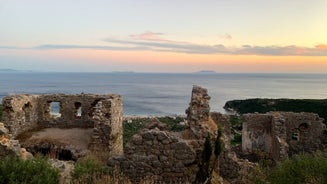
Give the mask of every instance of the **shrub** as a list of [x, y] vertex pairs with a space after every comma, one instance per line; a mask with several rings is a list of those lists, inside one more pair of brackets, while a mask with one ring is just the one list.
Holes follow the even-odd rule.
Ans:
[[242, 140], [242, 134], [241, 136], [242, 128], [242, 121], [240, 117], [241, 116], [235, 115], [230, 115], [230, 119], [231, 127], [232, 127], [231, 132], [233, 135], [233, 139], [231, 141], [231, 145], [237, 145], [241, 144]]
[[89, 181], [86, 183], [92, 182], [92, 176], [96, 174], [103, 173], [106, 171], [105, 167], [103, 167], [95, 158], [89, 157], [87, 157], [80, 160], [75, 164], [74, 169], [71, 174], [72, 178], [76, 180], [78, 180]]
[[138, 119], [133, 119], [131, 123], [129, 123], [126, 121], [123, 122], [123, 145], [125, 148], [126, 143], [130, 140], [132, 136], [140, 132], [140, 130], [144, 128], [146, 124], [150, 122], [150, 118], [140, 118]]
[[218, 157], [221, 153], [223, 150], [223, 143], [221, 139], [222, 133], [222, 129], [219, 127], [218, 126], [217, 136], [214, 143], [214, 151], [215, 159], [218, 159]]
[[181, 117], [177, 117], [173, 118], [173, 117], [166, 116], [164, 117], [158, 117], [158, 120], [163, 123], [167, 125], [167, 129], [170, 131], [177, 132], [182, 131], [184, 130], [186, 126], [185, 125], [181, 125], [178, 123], [183, 122], [184, 122], [184, 119]]
[[112, 171], [106, 166], [101, 163], [96, 159], [92, 157], [88, 156], [83, 159], [78, 161], [75, 165], [74, 169], [71, 173], [72, 178], [72, 182], [70, 183], [79, 183], [95, 184], [104, 183], [115, 183], [128, 184], [130, 183], [128, 179], [122, 173], [115, 170]]
[[15, 183], [28, 184], [40, 183], [55, 184], [59, 183], [59, 170], [55, 169], [49, 164], [47, 158], [38, 156], [31, 159], [23, 160], [17, 157], [7, 157], [1, 160], [0, 161], [0, 184], [13, 184]]
[[308, 154], [295, 155], [292, 158], [281, 161], [274, 167], [270, 169], [266, 167], [262, 166], [255, 171], [253, 179], [253, 183], [266, 183], [268, 182], [272, 184], [290, 184], [313, 183], [318, 184], [323, 183], [327, 183], [327, 156], [322, 154], [321, 152], [317, 152], [312, 155]]

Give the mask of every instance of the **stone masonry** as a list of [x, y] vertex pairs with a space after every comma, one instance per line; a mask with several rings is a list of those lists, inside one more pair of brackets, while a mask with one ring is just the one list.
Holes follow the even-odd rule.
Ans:
[[246, 153], [250, 153], [256, 150], [268, 153], [273, 159], [278, 160], [293, 154], [305, 152], [312, 152], [318, 149], [322, 149], [324, 139], [326, 135], [326, 128], [322, 121], [324, 120], [316, 114], [312, 113], [274, 112], [265, 114], [250, 114], [244, 115], [243, 129], [242, 132], [242, 151]]
[[[11, 95], [4, 98], [2, 103], [3, 105], [3, 115], [2, 119], [9, 132], [14, 138], [25, 132], [35, 129], [50, 128], [93, 128], [92, 142], [89, 146], [91, 150], [100, 151], [108, 151], [114, 154], [122, 154], [122, 99], [120, 95], [111, 94], [105, 95], [83, 94], [74, 95], [60, 94], [32, 95], [24, 94], [22, 95]], [[58, 105], [55, 108], [53, 104]]]
[[193, 86], [192, 95], [190, 106], [187, 111], [187, 121], [188, 127], [185, 131], [172, 133], [167, 131], [163, 128], [164, 126], [159, 123], [155, 126], [151, 125], [150, 128], [143, 129], [139, 134], [134, 135], [130, 141], [127, 144], [123, 155], [111, 158], [108, 162], [108, 165], [113, 168], [118, 166], [131, 180], [133, 183], [137, 183], [144, 178], [151, 178], [154, 183], [194, 183], [199, 169], [201, 153], [203, 146], [204, 140], [208, 133], [212, 134], [211, 138], [216, 136], [212, 135], [217, 129], [216, 125], [210, 124], [209, 111], [210, 113], [209, 100], [210, 98], [207, 93], [207, 90], [198, 86]]

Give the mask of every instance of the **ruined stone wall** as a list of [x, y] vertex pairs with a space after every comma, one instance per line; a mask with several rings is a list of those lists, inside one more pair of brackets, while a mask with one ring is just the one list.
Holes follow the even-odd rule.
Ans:
[[201, 166], [201, 155], [205, 138], [209, 133], [212, 139], [216, 137], [217, 126], [210, 116], [209, 97], [207, 93], [207, 90], [198, 86], [193, 86], [192, 95], [190, 106], [187, 110], [187, 122], [188, 128], [182, 132], [174, 132], [174, 133], [164, 130], [164, 126], [157, 122], [147, 128], [142, 130], [139, 134], [133, 136], [126, 146], [123, 155], [114, 157], [108, 161], [108, 165], [113, 168], [117, 166], [130, 178], [133, 183], [138, 183], [142, 178], [150, 177], [153, 183], [194, 183]]
[[311, 113], [275, 112], [264, 114], [248, 114], [244, 115], [243, 129], [242, 132], [242, 151], [245, 153], [251, 153], [256, 150], [267, 152], [273, 159], [278, 160], [292, 154], [306, 152], [312, 152], [318, 149], [325, 148], [323, 142], [325, 138], [326, 127], [323, 123], [323, 119], [316, 114]]
[[10, 130], [10, 134], [14, 136], [34, 128], [38, 126], [37, 123], [39, 119], [37, 112], [38, 108], [38, 100], [37, 102], [38, 96], [36, 95], [11, 95], [11, 96], [4, 97], [2, 102], [3, 108], [3, 115], [2, 120], [5, 124], [6, 127]]
[[290, 154], [306, 152], [312, 152], [322, 147], [322, 142], [324, 131], [327, 129], [323, 123], [323, 119], [316, 114], [312, 113], [302, 113], [280, 112], [284, 118], [286, 122], [285, 124], [286, 128], [286, 141], [289, 145], [289, 152]]
[[215, 125], [216, 124], [221, 128], [223, 133], [222, 138], [224, 141], [224, 146], [226, 149], [230, 149], [231, 145], [230, 145], [232, 133], [231, 134], [231, 129], [230, 116], [225, 114], [223, 114], [216, 112], [212, 112], [210, 113], [210, 117], [213, 121]]
[[[187, 118], [187, 122], [189, 126], [190, 133], [193, 133], [194, 138], [201, 139], [205, 138], [206, 135], [207, 137], [207, 133], [213, 133], [212, 127], [208, 124], [209, 119], [210, 115], [210, 108], [209, 103], [210, 97], [207, 92], [207, 89], [194, 85], [192, 91], [191, 101], [187, 110], [186, 109]], [[213, 129], [217, 129], [216, 127]]]
[[103, 150], [105, 147], [109, 151], [111, 155], [119, 155], [123, 153], [123, 148], [122, 144], [123, 140], [123, 128], [122, 123], [123, 119], [122, 101], [120, 97], [115, 96], [111, 98], [105, 99], [98, 102], [98, 108], [96, 108], [93, 115], [94, 123], [94, 130], [92, 140], [90, 147], [94, 150]]
[[177, 183], [189, 181], [194, 181], [195, 174], [197, 171], [196, 165], [194, 165], [196, 154], [192, 148], [183, 140], [169, 132], [160, 130], [155, 128], [150, 130], [146, 129], [139, 134], [133, 136], [131, 140], [127, 144], [123, 156], [113, 158], [109, 160], [108, 165], [113, 168], [117, 166], [131, 179], [133, 183], [137, 183], [148, 176], [154, 183], [162, 182], [173, 183]]
[[271, 115], [263, 114], [247, 114], [243, 116], [244, 120], [242, 132], [242, 148], [243, 152], [248, 153], [253, 152], [251, 151], [257, 150], [269, 152], [271, 147], [272, 142], [271, 137], [271, 131], [272, 117]]
[[[90, 148], [94, 150], [110, 151], [113, 154], [122, 154], [122, 99], [120, 95], [111, 94], [105, 95], [83, 94], [74, 95], [60, 94], [48, 94], [46, 95], [14, 95], [8, 96], [3, 99], [3, 121], [8, 128], [11, 134], [15, 137], [22, 133], [35, 128], [93, 128], [94, 132], [92, 137], [92, 141]], [[58, 109], [53, 108], [53, 103], [57, 103]], [[59, 112], [55, 114], [56, 109]]]
[[289, 145], [287, 141], [287, 133], [286, 120], [283, 115], [278, 112], [272, 112], [272, 125], [271, 123], [272, 129], [272, 135], [271, 133], [272, 140], [272, 144], [269, 152], [268, 152], [273, 159], [277, 160], [288, 157], [289, 151]]
[[[116, 98], [119, 98], [119, 96], [111, 95], [101, 95], [83, 94], [77, 95], [55, 94], [49, 95], [40, 95], [38, 98], [38, 103], [39, 107], [37, 112], [39, 119], [38, 121], [41, 126], [48, 127], [94, 127], [94, 116], [97, 111], [101, 110], [101, 121], [110, 121], [111, 117], [110, 111], [111, 107], [111, 101]], [[60, 105], [59, 113], [62, 115], [59, 117], [54, 117], [51, 114], [51, 106], [50, 108], [52, 102], [58, 102]], [[77, 111], [80, 109], [80, 112]]]

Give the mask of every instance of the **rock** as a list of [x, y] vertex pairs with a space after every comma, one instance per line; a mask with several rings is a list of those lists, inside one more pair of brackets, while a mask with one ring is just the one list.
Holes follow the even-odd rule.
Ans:
[[26, 151], [26, 149], [25, 148], [21, 148], [20, 151], [20, 155], [23, 160], [29, 159], [34, 157], [33, 156], [30, 152]]
[[4, 124], [0, 122], [0, 136], [3, 135], [8, 134], [8, 130], [9, 129], [5, 128]]

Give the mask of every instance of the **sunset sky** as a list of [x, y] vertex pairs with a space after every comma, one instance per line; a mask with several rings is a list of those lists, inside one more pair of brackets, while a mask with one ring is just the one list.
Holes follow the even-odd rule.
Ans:
[[327, 0], [202, 0], [104, 0], [0, 0], [0, 68], [10, 68], [20, 70], [47, 71], [100, 72], [123, 71], [150, 72], [192, 72], [202, 70], [213, 70], [217, 72], [284, 72], [327, 73]]

